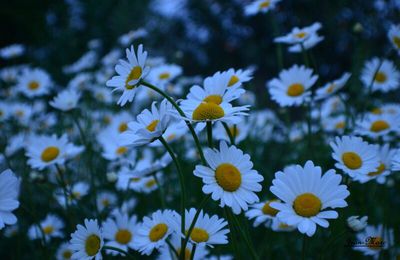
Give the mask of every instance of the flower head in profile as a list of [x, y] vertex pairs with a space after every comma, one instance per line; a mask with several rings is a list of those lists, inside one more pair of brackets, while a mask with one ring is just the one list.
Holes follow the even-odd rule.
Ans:
[[388, 32], [388, 37], [390, 41], [391, 42], [394, 49], [398, 51], [399, 55], [400, 55], [400, 26], [399, 24], [397, 25], [391, 25], [391, 26]]
[[122, 91], [122, 94], [117, 103], [122, 106], [128, 102], [132, 102], [141, 79], [142, 79], [148, 75], [150, 69], [145, 65], [147, 57], [147, 52], [143, 50], [143, 45], [139, 45], [137, 52], [136, 53], [132, 45], [130, 49], [126, 49], [126, 53], [127, 61], [121, 59], [115, 68], [118, 75], [107, 81], [106, 86], [114, 88], [114, 91]]
[[17, 220], [16, 216], [11, 212], [18, 208], [19, 204], [18, 197], [20, 185], [20, 181], [9, 168], [0, 174], [0, 230], [4, 228], [6, 224], [7, 225], [11, 225], [16, 224]]
[[271, 10], [273, 10], [276, 6], [277, 3], [281, 1], [282, 0], [256, 0], [252, 2], [245, 6], [245, 13], [247, 16], [251, 16], [255, 15], [259, 13], [266, 13]]
[[276, 219], [276, 216], [279, 211], [276, 209], [271, 207], [270, 204], [273, 202], [280, 202], [280, 200], [274, 199], [270, 199], [272, 200], [267, 200], [260, 203], [258, 203], [251, 205], [249, 210], [246, 213], [246, 217], [249, 219], [254, 219], [254, 227], [256, 227], [260, 225], [260, 224], [264, 224], [267, 227], [269, 227], [274, 219]]
[[70, 244], [70, 248], [73, 252], [71, 259], [91, 259], [95, 258], [97, 260], [102, 260], [101, 250], [104, 244], [103, 235], [101, 230], [96, 220], [91, 220], [85, 219], [84, 226], [78, 224], [77, 229], [71, 236]]
[[334, 94], [344, 87], [348, 81], [351, 76], [351, 74], [346, 72], [340, 78], [326, 84], [322, 87], [316, 90], [316, 100], [324, 99]]
[[59, 110], [64, 111], [68, 111], [73, 109], [76, 108], [78, 102], [80, 97], [79, 93], [73, 90], [68, 90], [68, 89], [59, 93], [53, 100], [49, 102], [51, 106]]
[[350, 195], [346, 185], [339, 185], [342, 179], [341, 175], [337, 174], [332, 169], [323, 174], [321, 167], [317, 166], [311, 161], [307, 161], [304, 167], [297, 165], [293, 167], [288, 167], [282, 172], [280, 171], [275, 174], [275, 178], [272, 182], [273, 184], [269, 190], [283, 202], [272, 202], [270, 206], [278, 210], [277, 217], [280, 221], [297, 227], [300, 232], [309, 236], [314, 235], [317, 225], [326, 228], [330, 225], [327, 219], [336, 219], [339, 214], [335, 211], [330, 209], [347, 207], [347, 202], [344, 200]]
[[[48, 214], [44, 220], [39, 223], [39, 225], [33, 225], [29, 228], [28, 233], [29, 238], [32, 239], [41, 239], [43, 234], [46, 241], [50, 241], [51, 238], [64, 237], [64, 233], [60, 230], [64, 228], [64, 223], [61, 218], [57, 217], [57, 216], [52, 214]], [[41, 230], [38, 229], [40, 228]]]
[[25, 50], [25, 47], [21, 44], [11, 44], [0, 49], [0, 57], [4, 59], [10, 59], [18, 57], [24, 54]]
[[260, 183], [264, 178], [257, 171], [253, 169], [253, 164], [250, 160], [250, 156], [234, 146], [228, 146], [226, 142], [220, 142], [219, 149], [207, 149], [204, 153], [208, 166], [197, 165], [194, 171], [195, 176], [202, 178], [204, 185], [202, 189], [204, 193], [212, 195], [212, 199], [216, 201], [220, 201], [220, 207], [229, 206], [235, 214], [239, 214], [242, 210], [247, 211], [248, 205], [260, 201], [255, 192], [262, 191]]
[[364, 86], [368, 89], [371, 85], [371, 91], [379, 91], [385, 93], [394, 90], [398, 88], [400, 83], [400, 73], [397, 69], [392, 61], [386, 59], [382, 59], [375, 57], [370, 60], [367, 60], [361, 73], [361, 80]]

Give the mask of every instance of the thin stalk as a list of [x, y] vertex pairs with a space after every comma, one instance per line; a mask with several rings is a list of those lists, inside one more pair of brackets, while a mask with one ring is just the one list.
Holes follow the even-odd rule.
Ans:
[[106, 249], [111, 250], [121, 253], [127, 257], [133, 260], [136, 258], [128, 252], [125, 251], [119, 248], [111, 246], [103, 246], [103, 248], [101, 249], [108, 250]]
[[307, 238], [306, 235], [303, 235], [302, 246], [302, 260], [305, 260], [306, 254], [306, 245], [307, 247], [306, 242]]
[[236, 216], [230, 211], [229, 210], [230, 218], [233, 219], [234, 223], [239, 231], [245, 242], [245, 243], [249, 250], [251, 254], [253, 259], [259, 259], [259, 258], [256, 252], [253, 244], [248, 235], [243, 230]]
[[164, 210], [166, 208], [165, 195], [164, 189], [159, 180], [156, 174], [157, 173], [153, 173], [152, 175], [158, 187], [159, 191], [161, 205]]
[[240, 256], [238, 249], [238, 245], [236, 239], [237, 236], [236, 231], [233, 224], [229, 214], [229, 209], [226, 207], [224, 207], [225, 214], [228, 221], [228, 226], [230, 231], [229, 236], [230, 234], [231, 246], [233, 247], [233, 251], [235, 252], [236, 259], [241, 259]]
[[[178, 259], [179, 259], [179, 255], [177, 251], [168, 239], [166, 239], [166, 242], [170, 249], [177, 258]], [[171, 255], [171, 259], [173, 259], [173, 255]]]
[[[232, 134], [228, 126], [224, 121], [223, 123], [222, 123], [225, 130], [230, 140], [232, 146], [233, 145], [235, 144], [235, 140], [234, 136], [237, 134], [235, 132], [232, 136]], [[236, 130], [236, 124], [234, 129]]]
[[[155, 91], [165, 98], [171, 103], [181, 116], [185, 118], [186, 117], [184, 113], [177, 103], [168, 95], [164, 92], [155, 86], [143, 80], [139, 83]], [[185, 119], [186, 124], [190, 131], [192, 135], [196, 145], [202, 164], [206, 164], [203, 151], [201, 147], [200, 142], [190, 121], [186, 120]]]
[[211, 148], [213, 148], [213, 144], [212, 131], [212, 121], [211, 123], [210, 121], [206, 123], [207, 133], [208, 146]]
[[324, 255], [330, 247], [340, 238], [347, 233], [347, 229], [343, 229], [343, 230], [329, 240], [328, 241], [322, 249], [321, 251], [320, 258], [322, 260]]
[[190, 260], [194, 260], [194, 258], [196, 250], [197, 245], [195, 243], [192, 248], [192, 250]]

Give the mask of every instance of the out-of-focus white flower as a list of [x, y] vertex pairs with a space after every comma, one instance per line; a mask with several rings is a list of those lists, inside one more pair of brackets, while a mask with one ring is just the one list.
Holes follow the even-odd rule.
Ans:
[[7, 46], [0, 49], [0, 57], [4, 59], [10, 59], [18, 57], [22, 55], [25, 51], [25, 47], [21, 44], [13, 44], [8, 46]]
[[51, 106], [62, 111], [68, 111], [73, 109], [76, 108], [78, 102], [80, 97], [80, 95], [77, 91], [67, 89], [61, 92], [51, 101], [49, 103]]
[[364, 216], [360, 218], [359, 216], [352, 216], [348, 218], [347, 219], [347, 224], [350, 229], [356, 232], [360, 232], [361, 231], [368, 225], [367, 220], [368, 220], [368, 216]]
[[281, 1], [282, 0], [257, 0], [245, 6], [245, 14], [248, 16], [257, 15], [255, 14], [262, 13], [266, 13], [269, 11], [274, 9], [277, 3]]

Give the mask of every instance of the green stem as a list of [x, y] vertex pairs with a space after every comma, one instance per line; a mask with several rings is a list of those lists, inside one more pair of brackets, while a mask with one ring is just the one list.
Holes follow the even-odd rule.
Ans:
[[306, 50], [303, 43], [300, 43], [301, 48], [304, 62], [307, 67], [311, 66], [310, 65], [310, 64]]
[[212, 131], [212, 121], [211, 123], [210, 121], [206, 123], [207, 133], [208, 146], [211, 148], [213, 148], [213, 144]]
[[[170, 249], [170, 251], [171, 249], [173, 253], [177, 258], [178, 259], [179, 259], [179, 255], [177, 251], [168, 239], [166, 239], [166, 242]], [[174, 255], [171, 255], [171, 259], [174, 259], [173, 256]]]
[[302, 246], [302, 260], [305, 260], [306, 254], [306, 242], [307, 238], [306, 235], [303, 235]]
[[[155, 86], [143, 80], [139, 83], [155, 91], [165, 98], [171, 103], [181, 116], [185, 118], [186, 116], [182, 110], [179, 106], [171, 97], [161, 90]], [[203, 151], [201, 147], [200, 142], [197, 136], [193, 127], [190, 122], [191, 121], [185, 120], [186, 124], [190, 131], [192, 135], [196, 145], [202, 164], [206, 164]]]
[[[223, 123], [222, 123], [225, 130], [230, 140], [232, 146], [233, 145], [235, 144], [235, 140], [234, 136], [237, 134], [235, 132], [232, 136], [232, 134], [228, 126], [224, 121]], [[234, 129], [236, 130], [236, 124]]]
[[197, 245], [195, 243], [192, 248], [192, 250], [190, 260], [194, 260], [194, 258], [196, 250]]
[[232, 222], [233, 222], [230, 216], [230, 210], [226, 207], [224, 207], [225, 214], [228, 222], [228, 225], [230, 232], [229, 234], [231, 242], [231, 246], [233, 247], [233, 251], [235, 252], [236, 259], [241, 259], [240, 256], [236, 239], [237, 237], [236, 231]]
[[253, 244], [248, 235], [243, 230], [236, 216], [230, 211], [229, 210], [230, 217], [234, 222], [241, 235], [245, 241], [245, 243], [249, 250], [251, 254], [253, 259], [259, 259], [259, 258], [256, 252]]
[[133, 260], [135, 259], [134, 256], [127, 252], [119, 248], [118, 248], [111, 246], [103, 246], [103, 248], [101, 249], [108, 250], [106, 249], [111, 250], [121, 253], [127, 257]]

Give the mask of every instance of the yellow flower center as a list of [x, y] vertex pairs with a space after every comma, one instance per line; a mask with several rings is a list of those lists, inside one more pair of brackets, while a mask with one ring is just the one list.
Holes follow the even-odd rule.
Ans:
[[379, 175], [383, 173], [383, 172], [386, 168], [385, 164], [381, 163], [380, 164], [377, 169], [376, 171], [368, 173], [368, 176], [372, 176], [371, 177]]
[[71, 197], [71, 198], [76, 199], [80, 199], [81, 197], [81, 193], [76, 191], [74, 192], [72, 192]]
[[72, 256], [72, 252], [69, 250], [65, 250], [62, 254], [63, 258], [66, 259], [71, 259]]
[[302, 95], [304, 92], [304, 87], [303, 85], [298, 83], [293, 83], [295, 84], [290, 85], [287, 90], [287, 94], [292, 97], [296, 97]]
[[125, 123], [121, 123], [119, 126], [118, 130], [120, 133], [125, 132], [128, 128], [128, 127], [127, 123], [123, 122]]
[[24, 115], [24, 111], [22, 110], [17, 110], [16, 112], [16, 116], [19, 117], [23, 117]]
[[129, 230], [125, 229], [120, 229], [115, 235], [115, 239], [118, 243], [122, 244], [126, 244], [130, 242], [132, 237], [132, 233]]
[[285, 229], [283, 228], [289, 228], [290, 226], [284, 223], [280, 223], [279, 226], [279, 228]]
[[106, 207], [108, 207], [110, 205], [110, 201], [107, 199], [103, 199], [102, 201], [102, 205]]
[[[186, 247], [184, 254], [185, 254], [184, 259], [186, 260], [190, 260], [191, 255], [191, 251], [187, 248]], [[177, 251], [179, 257], [181, 250], [181, 249], [182, 248], [176, 248], [176, 253]]]
[[331, 84], [327, 89], [327, 91], [326, 89], [327, 93], [332, 93], [334, 90], [336, 85], [335, 84]]
[[192, 118], [195, 120], [213, 120], [221, 118], [224, 116], [224, 110], [218, 104], [212, 103], [202, 103], [193, 111]]
[[372, 109], [371, 113], [374, 114], [378, 115], [381, 114], [382, 114], [382, 109], [378, 108], [373, 108], [375, 109]]
[[207, 96], [203, 101], [207, 103], [211, 103], [219, 105], [222, 103], [222, 97], [219, 95], [209, 95], [211, 96]]
[[176, 138], [176, 135], [174, 134], [172, 134], [167, 137], [167, 141], [171, 141]]
[[28, 88], [31, 90], [37, 90], [39, 87], [40, 86], [38, 82], [36, 81], [31, 81], [30, 83], [29, 81]]
[[302, 39], [306, 37], [307, 35], [307, 33], [303, 31], [299, 32], [294, 35], [296, 38]]
[[400, 48], [400, 37], [396, 36], [393, 37], [393, 43], [397, 46], [395, 47]]
[[49, 162], [57, 158], [60, 152], [59, 148], [58, 148], [54, 146], [49, 146], [42, 152], [41, 157], [42, 161], [47, 162]]
[[317, 215], [320, 212], [322, 204], [319, 198], [313, 194], [311, 193], [305, 193], [296, 197], [296, 198], [293, 203], [293, 207], [296, 213], [301, 216], [305, 217], [309, 217]]
[[385, 130], [389, 128], [390, 126], [386, 121], [382, 120], [378, 120], [374, 122], [373, 122], [370, 128], [370, 131], [375, 132], [380, 132]]
[[238, 128], [233, 126], [234, 127], [230, 127], [229, 130], [232, 136], [237, 137], [239, 134], [240, 133]]
[[116, 151], [117, 154], [120, 155], [125, 154], [127, 152], [127, 148], [123, 146], [119, 147], [118, 147]]
[[342, 158], [343, 162], [347, 168], [352, 169], [352, 170], [360, 168], [362, 165], [362, 161], [359, 155], [353, 152], [345, 152], [344, 154], [343, 152]]
[[155, 179], [153, 179], [149, 180], [146, 184], [145, 183], [146, 187], [150, 188], [156, 184], [156, 183]]
[[171, 78], [170, 77], [170, 73], [166, 72], [164, 73], [159, 74], [159, 79], [164, 80]]
[[387, 78], [387, 75], [383, 72], [380, 71], [376, 73], [375, 77], [375, 81], [379, 83], [383, 83], [386, 82]]
[[96, 255], [99, 251], [101, 242], [100, 238], [97, 235], [93, 234], [88, 236], [85, 242], [85, 250], [88, 256], [92, 256]]
[[160, 223], [156, 225], [150, 230], [149, 237], [152, 242], [154, 242], [158, 241], [164, 237], [168, 230], [168, 226], [167, 225], [163, 223]]
[[[232, 75], [228, 84], [228, 87], [230, 87], [234, 85], [238, 82], [239, 82], [239, 78], [235, 75], [233, 75], [233, 77]], [[260, 7], [261, 9], [261, 5], [260, 3]]]
[[129, 82], [133, 80], [137, 80], [141, 77], [142, 73], [142, 68], [140, 66], [136, 66], [134, 67], [133, 67], [127, 78], [125, 82], [125, 88], [129, 90], [134, 88], [136, 86], [132, 85], [129, 85]]
[[343, 121], [339, 122], [335, 125], [336, 130], [337, 129], [343, 129], [345, 126], [345, 122]]
[[377, 250], [382, 249], [384, 240], [381, 237], [377, 236], [375, 237], [369, 237], [368, 240], [367, 244], [368, 248], [372, 249], [373, 250]]
[[45, 226], [43, 229], [43, 232], [47, 235], [51, 234], [52, 232], [53, 234], [54, 228], [54, 227], [50, 225], [49, 226]]
[[262, 211], [265, 215], [276, 216], [276, 214], [280, 211], [276, 209], [271, 207], [270, 204], [272, 202], [278, 201], [276, 200], [271, 200], [267, 202], [263, 205]]
[[207, 242], [209, 238], [209, 235], [207, 231], [201, 228], [200, 228], [194, 227], [191, 234], [191, 239], [195, 242], [199, 243], [203, 242]]
[[240, 187], [241, 183], [241, 174], [239, 170], [234, 166], [231, 164], [227, 163], [223, 163], [218, 166], [215, 171], [215, 177], [218, 184], [220, 186], [226, 191], [233, 192], [237, 190]]
[[153, 132], [155, 131], [157, 124], [158, 126], [159, 120], [153, 120], [146, 128], [148, 131]]
[[270, 5], [270, 1], [264, 1], [259, 4], [259, 9], [261, 9], [268, 8]]

